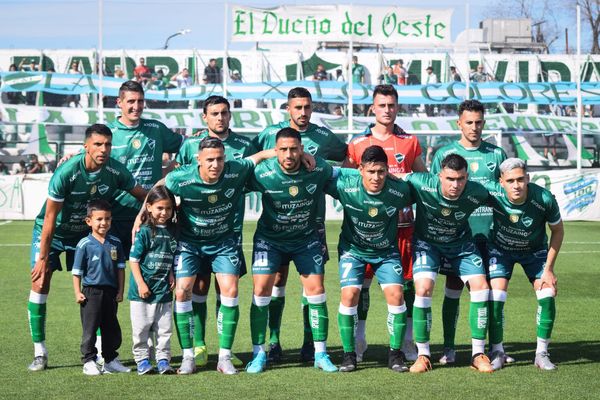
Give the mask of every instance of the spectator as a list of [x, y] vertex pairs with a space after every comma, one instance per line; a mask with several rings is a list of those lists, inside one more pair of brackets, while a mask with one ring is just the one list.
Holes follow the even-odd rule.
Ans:
[[318, 81], [320, 81], [329, 80], [328, 75], [326, 71], [324, 66], [322, 64], [318, 64], [315, 72], [313, 76], [313, 80]]
[[207, 82], [212, 84], [216, 84], [221, 83], [221, 71], [219, 67], [217, 66], [216, 59], [212, 58], [209, 60], [209, 64], [205, 67], [204, 73], [207, 79]]
[[334, 109], [334, 113], [333, 114], [337, 116], [344, 116], [343, 110], [341, 105], [336, 105]]
[[[240, 72], [237, 70], [233, 70], [231, 77], [231, 81], [234, 83], [242, 83]], [[233, 107], [236, 108], [242, 108], [242, 100], [240, 99], [235, 99], [233, 103]]]
[[462, 80], [462, 79], [455, 66], [451, 66], [450, 69], [450, 81], [453, 82], [461, 82]]
[[139, 59], [139, 65], [136, 66], [134, 70], [134, 75], [136, 79], [136, 80], [140, 81], [144, 78], [148, 79], [151, 75], [151, 71], [149, 67], [145, 65], [145, 60], [143, 57]]
[[381, 77], [381, 83], [383, 84], [394, 85], [398, 84], [398, 77], [394, 74], [393, 69], [392, 67], [386, 67], [384, 72], [382, 76]]
[[335, 80], [339, 82], [344, 82], [345, 80], [343, 76], [342, 69], [336, 69], [336, 78]]
[[123, 70], [119, 67], [115, 67], [115, 69], [113, 75], [114, 78], [123, 79], [125, 79], [125, 74]]
[[393, 73], [397, 78], [397, 84], [400, 85], [406, 85], [407, 83], [408, 72], [407, 72], [406, 68], [404, 68], [402, 59], [398, 59], [396, 63], [393, 68]]
[[43, 173], [44, 171], [44, 167], [42, 163], [40, 163], [36, 154], [30, 154], [29, 157], [29, 163], [27, 163], [25, 173], [30, 174]]
[[[67, 96], [50, 92], [44, 92], [43, 97], [43, 103], [45, 106], [56, 107], [62, 107], [70, 96]], [[54, 68], [48, 68], [47, 73], [50, 74], [55, 72]]]
[[82, 74], [82, 73], [79, 69], [79, 62], [77, 61], [73, 61], [69, 70], [69, 74]]
[[470, 79], [471, 81], [479, 83], [482, 83], [490, 81], [494, 81], [494, 80], [493, 76], [489, 74], [484, 71], [484, 66], [481, 64], [479, 64], [476, 71], [471, 74]]
[[0, 175], [9, 175], [9, 171], [7, 166], [5, 165], [3, 161], [0, 161]]
[[[438, 79], [436, 74], [434, 72], [433, 74], [433, 69], [430, 65], [426, 69], [426, 75], [423, 82], [425, 84], [433, 84], [438, 83]], [[434, 105], [430, 104], [426, 104], [425, 109], [426, 115], [430, 117], [434, 115]]]
[[[25, 98], [21, 92], [2, 92], [2, 102], [4, 103], [16, 105], [14, 104], [21, 104], [25, 103]], [[17, 66], [15, 64], [11, 64], [9, 67], [9, 72], [17, 72], [18, 70]]]
[[363, 65], [359, 64], [358, 65], [358, 61], [357, 56], [353, 56], [352, 59], [352, 75], [353, 83], [357, 83], [364, 84], [365, 82], [365, 68]]
[[175, 81], [177, 83], [177, 87], [180, 88], [186, 88], [192, 86], [192, 79], [187, 68], [183, 68], [180, 72], [174, 75], [171, 79], [171, 81]]
[[27, 170], [27, 168], [25, 160], [21, 159], [18, 164], [14, 164], [13, 169], [13, 174], [25, 174]]

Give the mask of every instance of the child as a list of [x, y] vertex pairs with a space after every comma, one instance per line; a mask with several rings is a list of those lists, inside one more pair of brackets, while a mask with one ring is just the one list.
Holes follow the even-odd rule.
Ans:
[[[102, 373], [125, 372], [131, 372], [118, 359], [117, 351], [121, 344], [121, 329], [117, 319], [117, 303], [123, 300], [125, 260], [120, 240], [108, 234], [111, 224], [111, 213], [110, 204], [104, 200], [96, 199], [89, 202], [87, 209], [86, 224], [91, 227], [92, 232], [78, 243], [75, 254], [72, 273], [76, 302], [80, 304], [80, 312], [83, 329], [81, 349], [84, 375], [98, 375]], [[97, 350], [95, 346], [97, 328], [101, 328], [102, 342], [102, 355], [105, 361], [104, 367], [102, 372], [96, 363]]]
[[175, 373], [169, 364], [171, 356], [170, 349], [170, 340], [172, 332], [172, 291], [175, 286], [173, 271], [174, 254], [178, 244], [173, 234], [175, 198], [164, 186], [157, 186], [149, 191], [141, 219], [143, 224], [136, 236], [130, 255], [131, 276], [128, 297], [130, 303], [133, 343], [133, 353], [139, 376], [153, 371], [148, 343], [151, 332], [156, 334], [154, 345], [156, 350], [157, 369], [160, 374]]

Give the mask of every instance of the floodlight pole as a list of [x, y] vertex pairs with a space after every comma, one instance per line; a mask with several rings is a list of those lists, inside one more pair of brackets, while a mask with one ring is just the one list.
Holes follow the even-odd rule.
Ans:
[[580, 6], [579, 3], [576, 7], [577, 13], [577, 43], [576, 64], [577, 94], [577, 170], [581, 172], [582, 164], [582, 119], [582, 107], [581, 84], [581, 69], [580, 65], [581, 59], [581, 25]]
[[103, 124], [104, 122], [103, 92], [103, 79], [104, 75], [103, 60], [103, 0], [98, 0], [98, 51], [97, 55], [98, 69], [98, 75], [99, 79], [98, 86], [99, 90], [98, 97], [98, 104], [99, 122]]

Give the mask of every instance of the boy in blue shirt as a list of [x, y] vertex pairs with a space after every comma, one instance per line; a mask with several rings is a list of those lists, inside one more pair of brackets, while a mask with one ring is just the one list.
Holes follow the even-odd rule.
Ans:
[[[80, 304], [80, 312], [83, 330], [81, 348], [83, 365], [83, 373], [87, 375], [99, 375], [103, 372], [107, 373], [120, 372], [130, 372], [129, 368], [124, 367], [118, 359], [117, 351], [122, 342], [121, 329], [117, 319], [117, 303], [123, 301], [125, 259], [120, 240], [108, 234], [111, 224], [111, 209], [108, 201], [96, 199], [89, 202], [87, 209], [86, 223], [93, 231], [79, 242], [76, 249], [72, 273], [76, 302]], [[102, 340], [102, 355], [105, 361], [102, 372], [96, 363], [97, 351], [95, 346], [96, 338], [96, 330], [101, 328]]]

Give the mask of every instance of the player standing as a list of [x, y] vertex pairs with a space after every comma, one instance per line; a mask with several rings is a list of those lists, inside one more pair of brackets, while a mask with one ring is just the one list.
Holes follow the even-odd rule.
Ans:
[[[520, 263], [535, 291], [538, 303], [537, 312], [537, 345], [534, 365], [543, 370], [553, 370], [557, 368], [549, 358], [548, 347], [556, 315], [555, 300], [557, 289], [557, 281], [554, 271], [554, 267], [564, 236], [564, 230], [558, 205], [552, 193], [547, 190], [529, 182], [525, 161], [515, 158], [509, 158], [500, 165], [500, 183], [495, 183], [495, 190], [490, 190], [494, 213], [494, 225], [489, 253], [488, 273], [492, 290], [490, 313], [490, 339], [493, 368], [501, 369], [505, 360], [503, 344], [503, 309], [506, 301], [508, 285], [515, 263]], [[547, 223], [551, 233], [549, 244], [546, 232]]]
[[[458, 125], [461, 132], [461, 138], [457, 141], [443, 147], [438, 150], [434, 156], [431, 167], [431, 174], [438, 174], [441, 170], [441, 162], [448, 154], [459, 154], [467, 161], [470, 180], [484, 184], [488, 182], [497, 182], [500, 175], [500, 165], [506, 158], [506, 152], [501, 148], [482, 140], [482, 132], [485, 126], [484, 111], [484, 106], [476, 100], [466, 100], [460, 104], [458, 111], [459, 118]], [[455, 363], [455, 335], [458, 318], [460, 298], [464, 285], [458, 276], [441, 266], [440, 274], [446, 275], [446, 283], [442, 314], [444, 338], [443, 354], [439, 361], [443, 364]], [[469, 218], [469, 224], [471, 228], [474, 241], [483, 259], [487, 261], [487, 242], [490, 238], [492, 219], [492, 208], [485, 205], [476, 210]]]
[[[289, 120], [269, 126], [253, 139], [253, 143], [258, 150], [270, 149], [275, 147], [277, 134], [281, 129], [290, 127], [300, 132], [305, 153], [333, 161], [344, 161], [348, 146], [332, 133], [329, 129], [310, 123], [312, 111], [312, 98], [310, 92], [304, 88], [298, 87], [291, 89], [288, 93], [287, 111], [290, 116]], [[282, 349], [280, 343], [280, 336], [281, 320], [285, 303], [285, 287], [289, 270], [289, 265], [283, 264], [277, 273], [273, 288], [272, 298], [269, 307], [269, 319], [270, 341], [269, 362], [278, 362], [282, 356]], [[307, 299], [303, 295], [302, 302], [304, 325], [304, 342], [299, 356], [303, 362], [313, 361], [315, 351], [312, 341], [310, 324], [309, 324]], [[325, 215], [325, 195], [321, 194], [317, 219], [317, 230], [321, 238], [323, 253], [324, 265], [329, 259], [326, 242], [324, 221]]]
[[[416, 137], [405, 133], [395, 122], [399, 109], [397, 92], [392, 85], [379, 85], [374, 88], [372, 109], [376, 122], [368, 127], [365, 132], [353, 138], [348, 145], [348, 155], [344, 166], [358, 168], [364, 150], [373, 145], [381, 145], [387, 156], [387, 162], [389, 173], [397, 177], [412, 172], [426, 172], [427, 170], [421, 156], [421, 147]], [[407, 309], [407, 329], [403, 351], [408, 360], [412, 361], [416, 360], [417, 355], [412, 342], [412, 307], [414, 299], [414, 285], [412, 279], [412, 238], [414, 230], [414, 218], [411, 206], [399, 211], [398, 228], [398, 243], [404, 276], [404, 297]], [[361, 362], [367, 348], [366, 331], [366, 321], [370, 303], [369, 290], [374, 274], [371, 267], [368, 263], [359, 299], [358, 310], [358, 320], [356, 332], [356, 347], [357, 361]]]
[[79, 240], [87, 235], [89, 228], [85, 223], [88, 200], [95, 199], [114, 200], [122, 190], [130, 193], [139, 200], [143, 200], [147, 192], [141, 187], [136, 185], [133, 176], [121, 163], [111, 159], [112, 131], [103, 124], [94, 124], [86, 129], [85, 135], [84, 152], [73, 156], [57, 168], [49, 183], [48, 198], [37, 217], [34, 224], [31, 251], [31, 288], [28, 305], [28, 313], [31, 333], [34, 346], [34, 360], [29, 366], [29, 371], [40, 371], [46, 369], [48, 360], [45, 342], [46, 304], [53, 272], [62, 269], [60, 254], [66, 252], [66, 267], [69, 272], [73, 266], [74, 252]]

